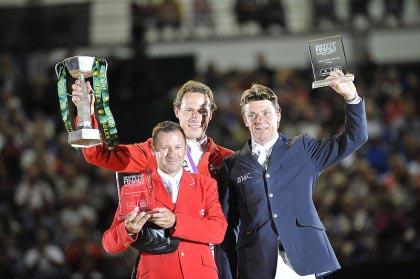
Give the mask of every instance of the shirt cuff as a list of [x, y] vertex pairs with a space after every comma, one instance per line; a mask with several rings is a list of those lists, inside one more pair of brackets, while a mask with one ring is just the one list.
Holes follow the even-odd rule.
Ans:
[[361, 102], [362, 98], [360, 96], [356, 95], [352, 100], [348, 101], [345, 102], [348, 104], [357, 104]]

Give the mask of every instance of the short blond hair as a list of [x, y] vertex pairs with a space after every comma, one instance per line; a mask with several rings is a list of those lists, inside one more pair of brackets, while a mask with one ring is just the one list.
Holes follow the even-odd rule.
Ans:
[[182, 86], [178, 91], [174, 101], [172, 105], [176, 108], [180, 108], [182, 99], [186, 93], [200, 93], [208, 97], [210, 104], [211, 110], [212, 112], [216, 110], [217, 106], [214, 100], [214, 96], [212, 90], [206, 85], [200, 82], [192, 80], [190, 80], [185, 83]]
[[244, 91], [241, 97], [240, 103], [241, 111], [243, 114], [244, 106], [247, 104], [252, 101], [254, 101], [267, 100], [271, 102], [276, 110], [276, 111], [280, 111], [280, 108], [276, 94], [269, 88], [265, 86], [258, 84], [253, 84], [250, 88]]

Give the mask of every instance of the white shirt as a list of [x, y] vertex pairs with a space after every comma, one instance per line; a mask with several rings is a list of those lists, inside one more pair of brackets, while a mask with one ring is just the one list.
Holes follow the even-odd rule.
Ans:
[[[203, 139], [199, 141], [191, 140], [187, 139], [187, 147], [192, 159], [196, 167], [197, 167], [204, 152], [203, 147], [203, 145], [207, 143], [208, 139], [209, 138], [205, 137]], [[185, 169], [189, 172], [194, 172], [193, 169], [195, 169], [191, 166], [191, 162], [188, 160], [188, 156], [186, 154], [185, 162], [186, 161]]]
[[270, 156], [274, 145], [280, 136], [277, 133], [276, 136], [267, 143], [264, 145], [262, 145], [252, 140], [252, 153], [258, 156], [258, 162], [262, 165], [264, 166], [266, 164], [267, 160]]
[[179, 186], [180, 180], [182, 176], [182, 168], [175, 176], [171, 176], [166, 173], [162, 171], [158, 168], [157, 171], [165, 186], [168, 192], [171, 197], [173, 203], [176, 203], [177, 198], [179, 189]]

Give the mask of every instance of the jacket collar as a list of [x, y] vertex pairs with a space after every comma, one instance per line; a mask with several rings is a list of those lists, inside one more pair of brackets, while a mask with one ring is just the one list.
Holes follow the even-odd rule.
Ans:
[[207, 137], [208, 141], [207, 139], [206, 149], [205, 147], [204, 152], [209, 152], [207, 153], [212, 154], [219, 150], [219, 146], [215, 144], [213, 139], [211, 137]]
[[[204, 151], [200, 160], [197, 166], [199, 170], [199, 173], [204, 174], [209, 171], [208, 170], [209, 166], [208, 167], [209, 162], [214, 160], [214, 156], [218, 156], [220, 152], [219, 151], [219, 146], [215, 144], [213, 139], [209, 137], [207, 137], [207, 141], [206, 148], [202, 150]], [[210, 161], [210, 157], [212, 157], [212, 158]]]
[[[264, 169], [258, 161], [256, 157], [252, 154], [251, 145], [252, 143], [250, 138], [245, 144], [241, 151], [240, 152], [239, 159], [246, 164], [255, 169], [262, 171], [264, 171]], [[280, 154], [287, 150], [288, 146], [286, 142], [286, 138], [281, 134], [279, 134], [279, 136], [276, 142], [273, 147], [270, 157], [275, 158], [280, 158], [278, 154]], [[268, 163], [268, 165], [267, 169], [269, 169], [275, 164], [275, 160], [270, 159]]]
[[276, 167], [284, 157], [284, 153], [289, 149], [288, 141], [284, 135], [280, 134], [279, 133], [279, 137], [277, 141], [274, 145], [271, 153], [270, 158], [273, 158], [273, 160], [269, 160], [268, 163], [267, 169], [270, 170]]
[[[151, 173], [152, 179], [154, 195], [154, 198], [160, 202], [170, 210], [173, 212], [176, 206], [172, 201], [164, 185], [162, 180], [157, 172], [157, 168]], [[195, 186], [195, 182], [194, 175], [187, 172], [183, 170], [179, 186], [178, 198], [177, 199], [177, 204], [183, 204], [191, 196], [188, 194], [191, 186]]]

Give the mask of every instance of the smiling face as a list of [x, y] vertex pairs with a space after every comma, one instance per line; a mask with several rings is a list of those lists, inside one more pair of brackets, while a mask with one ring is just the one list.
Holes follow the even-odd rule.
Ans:
[[256, 101], [252, 101], [243, 106], [243, 118], [246, 126], [249, 130], [251, 135], [252, 140], [262, 145], [267, 143], [276, 136], [279, 124], [281, 117], [280, 112], [274, 107], [273, 103], [268, 100], [258, 100]]
[[209, 98], [205, 95], [200, 93], [190, 92], [183, 96], [179, 107], [174, 108], [176, 117], [179, 119], [180, 126], [181, 126], [185, 134], [187, 139], [195, 140], [199, 140], [203, 138], [205, 134], [208, 124], [211, 119], [212, 115], [211, 107]]
[[185, 139], [181, 131], [175, 130], [176, 131], [164, 132], [159, 132], [156, 137], [154, 144], [154, 151], [159, 169], [166, 173], [170, 175], [174, 175], [180, 171], [182, 167], [184, 160], [186, 149], [186, 144]]

